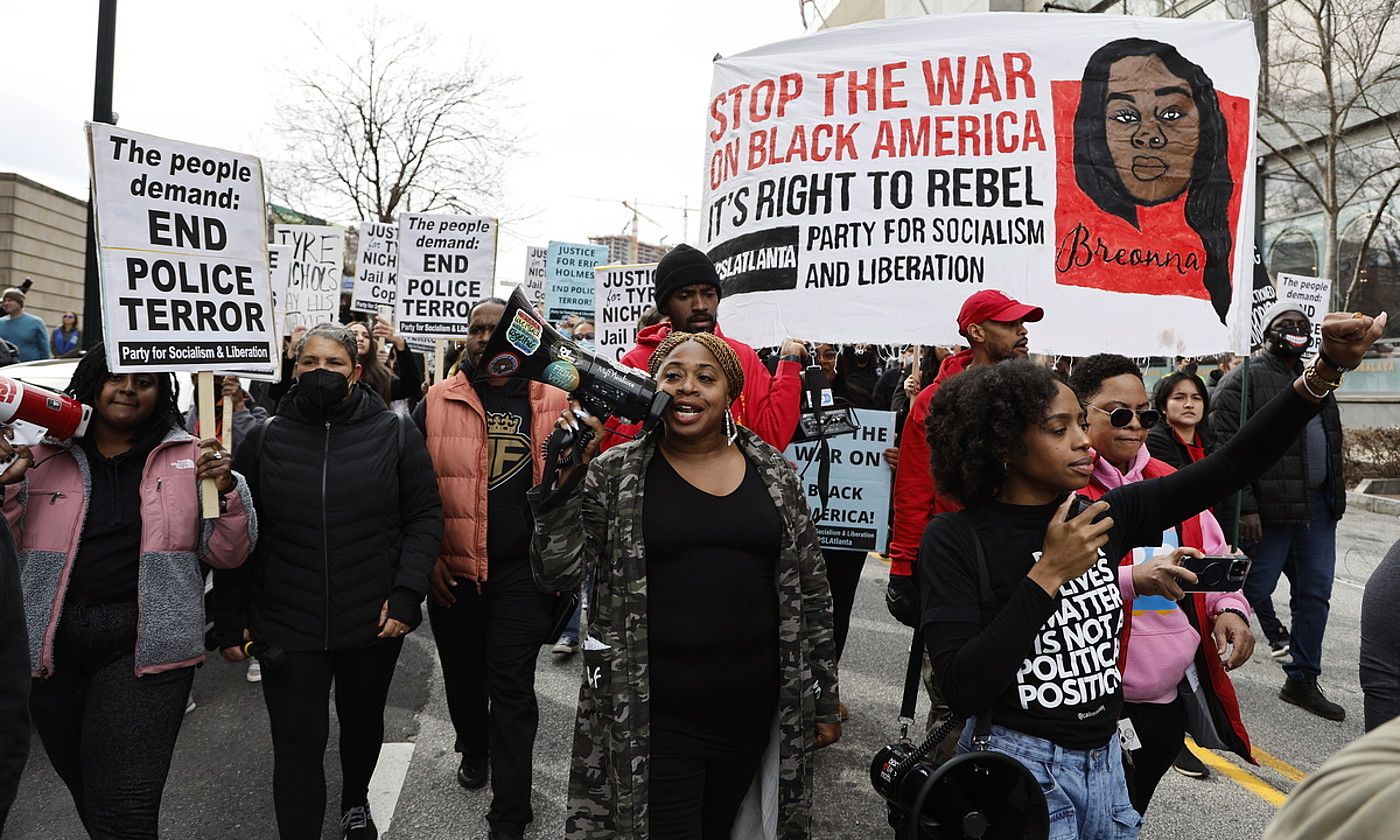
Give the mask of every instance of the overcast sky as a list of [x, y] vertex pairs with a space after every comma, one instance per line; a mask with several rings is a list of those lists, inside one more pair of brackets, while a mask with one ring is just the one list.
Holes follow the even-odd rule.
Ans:
[[[619, 201], [636, 198], [659, 225], [642, 221], [641, 239], [669, 244], [696, 237], [697, 213], [690, 213], [689, 236], [682, 231], [682, 211], [647, 205], [700, 206], [704, 115], [709, 95], [711, 59], [803, 34], [797, 3], [790, 0], [527, 2], [419, 2], [378, 4], [379, 13], [412, 16], [438, 33], [437, 55], [447, 61], [472, 51], [488, 60], [494, 72], [517, 78], [505, 95], [519, 105], [501, 119], [528, 136], [526, 154], [513, 161], [507, 173], [507, 216], [535, 215], [502, 228], [497, 280], [513, 283], [524, 273], [524, 246], [554, 239], [583, 242], [588, 235], [624, 232], [632, 217]], [[114, 104], [123, 128], [270, 157], [280, 150], [273, 129], [276, 103], [286, 90], [285, 67], [316, 61], [312, 29], [330, 44], [352, 44], [356, 26], [377, 4], [350, 0], [245, 0], [236, 4], [125, 0], [118, 7]], [[1, 17], [8, 37], [0, 55], [0, 171], [12, 171], [83, 199], [89, 176], [81, 125], [91, 114], [97, 1], [43, 3], [8, 3]], [[329, 208], [305, 207], [321, 216]]]

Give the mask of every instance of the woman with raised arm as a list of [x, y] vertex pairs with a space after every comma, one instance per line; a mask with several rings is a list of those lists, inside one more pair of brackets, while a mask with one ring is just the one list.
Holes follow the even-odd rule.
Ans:
[[[1164, 530], [1206, 509], [1264, 471], [1288, 446], [1341, 381], [1343, 369], [1315, 361], [1285, 394], [1265, 404], [1231, 442], [1203, 460], [1163, 478], [1124, 484], [1076, 514], [1076, 494], [1094, 474], [1084, 407], [1069, 387], [1035, 364], [1014, 361], [967, 372], [944, 383], [933, 403], [927, 426], [937, 484], [964, 504], [964, 511], [936, 516], [925, 532], [920, 554], [922, 624], [933, 669], [954, 714], [975, 719], [964, 731], [961, 749], [982, 746], [1016, 757], [1042, 783], [1049, 808], [1051, 840], [1136, 838], [1141, 822], [1125, 786], [1117, 728], [1123, 701], [1122, 678], [1117, 665], [1124, 597], [1173, 593], [1195, 576], [1178, 565], [1137, 566], [1120, 586], [1117, 560], [1136, 547], [1159, 544]], [[1333, 314], [1323, 323], [1323, 356], [1342, 367], [1354, 366], [1383, 330], [1386, 318]], [[991, 592], [982, 597], [979, 566], [985, 564]]]
[[[615, 447], [589, 463], [595, 442], [583, 453], [587, 466], [564, 472], [557, 490], [531, 490], [536, 530], [531, 554], [537, 581], [547, 591], [568, 591], [587, 579], [583, 655], [586, 676], [580, 692], [565, 837], [643, 840], [727, 840], [732, 836], [801, 840], [809, 836], [813, 751], [840, 738], [831, 603], [822, 557], [798, 477], [781, 453], [735, 422], [727, 409], [743, 388], [743, 369], [729, 345], [709, 333], [672, 332], [651, 355], [651, 373], [673, 400], [660, 425], [638, 441]], [[777, 802], [775, 822], [758, 817], [758, 801]], [[559, 425], [576, 427], [575, 415], [566, 411]]]

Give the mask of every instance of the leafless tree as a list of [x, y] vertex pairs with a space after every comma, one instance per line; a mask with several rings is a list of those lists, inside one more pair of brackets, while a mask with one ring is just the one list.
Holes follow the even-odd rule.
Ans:
[[279, 130], [286, 147], [286, 158], [271, 163], [273, 193], [284, 200], [390, 224], [400, 212], [479, 212], [500, 198], [502, 164], [519, 150], [518, 137], [501, 126], [500, 115], [510, 107], [501, 90], [513, 80], [492, 75], [482, 59], [468, 56], [446, 71], [434, 68], [434, 37], [425, 27], [375, 18], [360, 25], [356, 43], [328, 45], [313, 33], [328, 58], [327, 65], [294, 74], [290, 95], [279, 105]]
[[1346, 210], [1363, 205], [1373, 208], [1377, 224], [1400, 185], [1400, 141], [1393, 118], [1400, 100], [1400, 51], [1393, 22], [1400, 11], [1400, 0], [1294, 0], [1272, 5], [1264, 0], [1244, 0], [1248, 14], [1269, 14], [1269, 36], [1260, 104], [1260, 143], [1288, 173], [1279, 184], [1284, 190], [1271, 196], [1271, 205], [1290, 204], [1320, 212], [1324, 222], [1320, 274], [1334, 279], [1344, 307], [1356, 289], [1362, 257], [1377, 228], [1374, 223], [1366, 234], [1350, 277], [1343, 278], [1339, 242], [1339, 221]]

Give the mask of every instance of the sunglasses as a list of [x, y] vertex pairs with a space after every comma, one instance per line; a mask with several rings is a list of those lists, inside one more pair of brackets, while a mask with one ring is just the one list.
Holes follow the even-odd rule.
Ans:
[[1110, 411], [1091, 405], [1087, 407], [1109, 416], [1110, 425], [1115, 428], [1125, 428], [1131, 424], [1135, 414], [1138, 419], [1140, 426], [1145, 429], [1154, 426], [1160, 418], [1161, 413], [1154, 409], [1148, 409], [1136, 411], [1126, 407], [1119, 407]]

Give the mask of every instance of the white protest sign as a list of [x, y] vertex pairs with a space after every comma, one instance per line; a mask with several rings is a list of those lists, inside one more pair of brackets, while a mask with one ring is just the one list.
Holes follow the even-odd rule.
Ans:
[[265, 243], [265, 211], [261, 162], [255, 157], [133, 132], [103, 124], [88, 124], [105, 342], [109, 369], [120, 374], [148, 371], [268, 370], [278, 357]]
[[527, 246], [526, 271], [521, 286], [530, 305], [538, 312], [543, 313], [545, 304], [546, 272], [546, 260], [548, 251], [547, 247]]
[[494, 279], [497, 224], [495, 218], [406, 213], [400, 216], [399, 227], [400, 254], [395, 317], [397, 328], [402, 335], [453, 338], [465, 337], [472, 303], [491, 294]]
[[356, 271], [350, 309], [354, 311], [377, 314], [385, 307], [392, 308], [397, 290], [398, 230], [396, 225], [361, 221], [359, 225]]
[[608, 252], [606, 246], [550, 241], [546, 258], [546, 290], [544, 315], [549, 322], [556, 322], [569, 314], [592, 315], [594, 309], [595, 267], [606, 261]]
[[722, 278], [724, 332], [754, 345], [775, 345], [790, 335], [831, 342], [958, 343], [954, 313], [971, 293], [993, 287], [1046, 312], [1030, 331], [1035, 351], [1062, 354], [1194, 355], [1246, 347], [1252, 270], [1255, 116], [1259, 61], [1249, 21], [1203, 21], [1121, 16], [994, 13], [901, 18], [827, 30], [716, 60], [707, 119], [703, 244]]
[[854, 434], [828, 438], [830, 465], [827, 503], [823, 508], [818, 480], [819, 442], [792, 443], [785, 452], [786, 458], [796, 464], [805, 490], [818, 538], [823, 548], [872, 551], [883, 551], [888, 537], [888, 515], [893, 472], [883, 458], [884, 450], [894, 445], [894, 412], [853, 409], [860, 426]]
[[273, 300], [274, 322], [281, 336], [286, 320], [286, 300], [288, 291], [293, 248], [289, 245], [268, 244], [267, 248], [270, 283]]
[[344, 229], [333, 226], [301, 225], [274, 225], [274, 243], [292, 247], [284, 312], [284, 330], [289, 334], [297, 326], [311, 327], [324, 322], [338, 322], [341, 279], [343, 270]]
[[1320, 349], [1322, 339], [1321, 328], [1324, 317], [1330, 310], [1331, 293], [1333, 283], [1331, 279], [1280, 273], [1277, 277], [1277, 295], [1279, 301], [1290, 301], [1297, 304], [1299, 309], [1309, 320], [1312, 326], [1312, 340], [1307, 353], [1309, 358]]
[[594, 270], [597, 278], [594, 315], [597, 350], [599, 355], [611, 361], [619, 361], [635, 344], [637, 322], [643, 311], [653, 302], [654, 277], [656, 263], [637, 265], [601, 266]]

